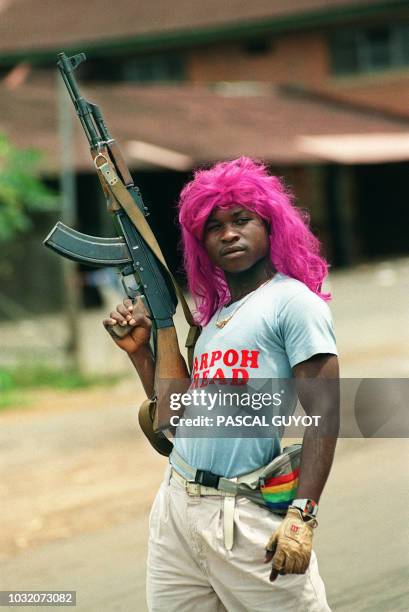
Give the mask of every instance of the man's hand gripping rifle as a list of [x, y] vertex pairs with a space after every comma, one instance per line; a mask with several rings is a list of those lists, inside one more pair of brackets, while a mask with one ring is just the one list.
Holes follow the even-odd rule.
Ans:
[[[133, 302], [139, 295], [150, 314], [153, 325], [153, 350], [156, 362], [155, 381], [166, 372], [164, 378], [177, 378], [182, 374], [175, 358], [173, 317], [179, 297], [190, 331], [186, 342], [190, 362], [192, 352], [199, 328], [195, 326], [192, 315], [181, 291], [167, 266], [160, 248], [146, 219], [147, 213], [139, 189], [135, 185], [116, 142], [110, 135], [98, 106], [87, 101], [81, 94], [73, 72], [86, 57], [84, 53], [69, 57], [60, 52], [57, 64], [89, 143], [93, 161], [107, 201], [108, 212], [114, 215], [121, 236], [114, 238], [88, 236], [58, 222], [43, 243], [61, 255], [77, 262], [96, 267], [115, 267], [119, 270], [126, 294]], [[130, 332], [129, 326], [114, 325], [109, 332], [122, 338]]]

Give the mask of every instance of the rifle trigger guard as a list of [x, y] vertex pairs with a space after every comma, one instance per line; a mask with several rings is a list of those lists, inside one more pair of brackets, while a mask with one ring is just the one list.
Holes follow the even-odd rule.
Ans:
[[[99, 170], [103, 175], [107, 183], [112, 186], [118, 182], [118, 177], [115, 171], [112, 166], [110, 166], [109, 162], [106, 156], [101, 153], [98, 153], [94, 160], [94, 164], [97, 170]], [[98, 163], [100, 159], [105, 160], [99, 166]]]

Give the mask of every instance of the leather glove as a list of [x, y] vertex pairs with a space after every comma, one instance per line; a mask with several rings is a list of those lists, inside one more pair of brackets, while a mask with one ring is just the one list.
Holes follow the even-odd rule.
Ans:
[[270, 581], [274, 581], [279, 574], [301, 574], [305, 573], [309, 565], [312, 548], [313, 529], [318, 525], [316, 519], [312, 518], [304, 521], [302, 513], [299, 509], [290, 507], [283, 521], [274, 533], [273, 533], [266, 546], [266, 553], [265, 564], [273, 560]]

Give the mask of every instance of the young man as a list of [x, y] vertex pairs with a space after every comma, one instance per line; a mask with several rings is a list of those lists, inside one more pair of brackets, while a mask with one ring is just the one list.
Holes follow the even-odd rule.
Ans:
[[[194, 366], [191, 375], [201, 386], [229, 379], [279, 379], [294, 378], [301, 383], [307, 379], [335, 382], [338, 378], [338, 366], [331, 317], [320, 287], [327, 273], [327, 265], [319, 254], [319, 244], [280, 181], [269, 174], [263, 165], [244, 157], [234, 161], [221, 163], [208, 170], [199, 170], [181, 194], [180, 209], [185, 266], [190, 291], [197, 304], [197, 318], [204, 327], [195, 348]], [[215, 475], [245, 482], [248, 474], [267, 464], [280, 453], [279, 440], [260, 437], [226, 438], [217, 437], [199, 438], [176, 436], [168, 470], [154, 503], [150, 517], [147, 593], [149, 609], [153, 611], [199, 610], [258, 611], [270, 610], [315, 612], [329, 610], [312, 545], [318, 503], [332, 463], [336, 440], [325, 428], [325, 421], [337, 422], [339, 409], [336, 384], [319, 385], [319, 392], [309, 385], [299, 386], [299, 398], [306, 413], [320, 416], [324, 425], [306, 429], [303, 440], [297, 495], [284, 519], [241, 496], [222, 496], [215, 487], [189, 484], [197, 470], [211, 478]], [[141, 378], [148, 396], [153, 394], [155, 366], [149, 350], [150, 322], [140, 303], [135, 308], [126, 300], [104, 322], [105, 326], [130, 323], [135, 329], [126, 338], [117, 342], [129, 355]], [[179, 355], [179, 376], [190, 376]]]

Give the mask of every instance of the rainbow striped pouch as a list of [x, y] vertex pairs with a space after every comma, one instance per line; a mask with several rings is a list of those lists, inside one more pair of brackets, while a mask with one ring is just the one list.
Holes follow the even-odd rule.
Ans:
[[278, 513], [285, 513], [288, 507], [295, 498], [298, 485], [298, 479], [301, 450], [302, 446], [299, 443], [283, 449], [282, 453], [266, 466], [259, 478], [259, 489], [264, 505], [272, 511]]

